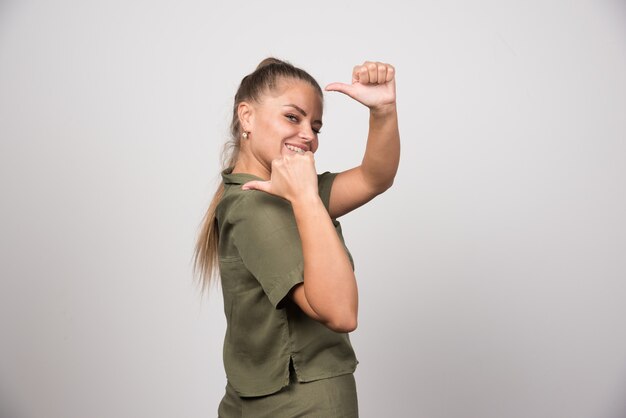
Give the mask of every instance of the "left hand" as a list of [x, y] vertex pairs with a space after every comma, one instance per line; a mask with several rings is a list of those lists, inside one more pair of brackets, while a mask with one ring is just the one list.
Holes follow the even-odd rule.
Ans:
[[332, 83], [325, 87], [325, 91], [338, 91], [345, 94], [361, 103], [369, 108], [373, 111], [382, 110], [386, 108], [395, 106], [396, 99], [395, 84], [395, 69], [392, 65], [379, 62], [365, 61], [362, 65], [358, 65], [354, 67], [352, 75], [352, 84], [346, 84], [338, 82]]

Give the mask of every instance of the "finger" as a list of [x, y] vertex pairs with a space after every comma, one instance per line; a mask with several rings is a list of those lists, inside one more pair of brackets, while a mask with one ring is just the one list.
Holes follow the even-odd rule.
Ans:
[[388, 82], [394, 79], [395, 77], [395, 67], [389, 64], [387, 64], [387, 71], [386, 78], [386, 82]]
[[337, 91], [345, 94], [349, 96], [351, 96], [354, 89], [352, 85], [342, 83], [338, 82], [334, 82], [336, 83], [331, 83], [325, 87], [326, 92], [327, 91]]
[[360, 66], [356, 66], [358, 67], [357, 72], [358, 76], [357, 77], [357, 81], [362, 84], [367, 84], [370, 82], [368, 69], [367, 69], [366, 65], [362, 65]]
[[269, 193], [271, 193], [271, 181], [263, 181], [255, 180], [246, 183], [241, 186], [242, 190], [258, 190], [263, 191]]
[[379, 84], [382, 84], [386, 82], [387, 70], [387, 66], [383, 64], [379, 64], [377, 68], [377, 79]]
[[377, 83], [378, 79], [378, 75], [377, 64], [373, 62], [368, 62], [366, 65], [367, 70], [369, 75], [369, 82], [372, 83]]
[[358, 65], [356, 66], [354, 66], [352, 76], [352, 83], [354, 83], [359, 81], [360, 74], [360, 70], [362, 66]]
[[314, 165], [315, 163], [314, 155], [312, 151], [306, 151], [303, 155], [302, 157], [307, 159], [310, 163]]

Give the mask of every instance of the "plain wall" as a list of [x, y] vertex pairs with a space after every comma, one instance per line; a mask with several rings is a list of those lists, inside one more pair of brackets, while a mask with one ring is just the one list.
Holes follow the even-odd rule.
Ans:
[[[239, 82], [264, 56], [276, 55], [306, 69], [323, 85], [336, 81], [349, 82], [353, 66], [369, 59], [392, 63], [396, 67], [402, 156], [394, 188], [341, 220], [347, 244], [354, 256], [360, 295], [359, 328], [350, 335], [360, 363], [356, 373], [361, 417], [476, 418], [616, 418], [626, 416], [626, 9], [620, 0], [479, 1], [243, 2], [175, 1], [3, 1], [0, 5], [0, 410], [1, 418], [158, 418], [215, 416], [226, 382], [221, 358], [225, 324], [220, 287], [202, 299], [191, 277], [191, 260], [197, 229], [217, 183], [222, 145], [227, 136], [233, 96]], [[368, 109], [339, 93], [327, 93], [317, 170], [342, 171], [360, 163], [368, 128]]]

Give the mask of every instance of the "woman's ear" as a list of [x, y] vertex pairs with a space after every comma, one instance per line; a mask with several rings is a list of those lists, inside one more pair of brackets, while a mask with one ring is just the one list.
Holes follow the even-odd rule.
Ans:
[[237, 110], [240, 124], [242, 131], [246, 131], [249, 132], [253, 130], [254, 114], [254, 107], [249, 103], [244, 101], [239, 104]]

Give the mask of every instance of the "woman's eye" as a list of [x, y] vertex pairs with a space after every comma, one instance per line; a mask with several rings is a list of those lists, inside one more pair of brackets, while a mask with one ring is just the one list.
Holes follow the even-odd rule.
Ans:
[[[299, 119], [296, 115], [292, 114], [286, 114], [285, 117], [291, 121], [296, 123], [299, 122]], [[321, 130], [312, 128], [313, 132], [317, 135], [321, 134]]]

